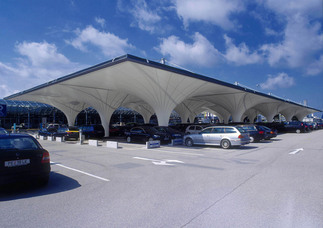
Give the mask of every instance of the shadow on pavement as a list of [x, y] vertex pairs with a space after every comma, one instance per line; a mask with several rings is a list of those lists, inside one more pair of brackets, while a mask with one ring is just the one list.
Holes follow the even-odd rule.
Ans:
[[63, 192], [72, 190], [77, 188], [81, 186], [77, 181], [71, 178], [61, 174], [55, 172], [51, 172], [50, 176], [50, 180], [46, 186], [40, 186], [34, 182], [24, 182], [7, 185], [0, 187], [0, 201], [7, 201], [26, 198], [35, 197]]

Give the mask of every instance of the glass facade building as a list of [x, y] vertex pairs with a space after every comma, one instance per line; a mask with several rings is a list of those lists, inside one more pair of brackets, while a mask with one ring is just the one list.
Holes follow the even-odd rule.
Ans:
[[[50, 105], [42, 103], [30, 101], [24, 101], [8, 100], [0, 99], [0, 105], [6, 105], [7, 115], [4, 117], [0, 117], [0, 126], [7, 129], [11, 129], [15, 123], [18, 128], [37, 129], [49, 123], [67, 124], [67, 119], [63, 112], [56, 108]], [[120, 107], [113, 114], [110, 122], [111, 124], [122, 123], [134, 122], [139, 123], [144, 123], [143, 117], [138, 113], [128, 108]], [[76, 119], [75, 125], [78, 126], [89, 124], [101, 124], [101, 121], [99, 115], [96, 110], [90, 107], [86, 109], [79, 113]], [[179, 117], [174, 111], [170, 119], [178, 119]], [[153, 123], [157, 123], [156, 115], [153, 115], [150, 120]]]

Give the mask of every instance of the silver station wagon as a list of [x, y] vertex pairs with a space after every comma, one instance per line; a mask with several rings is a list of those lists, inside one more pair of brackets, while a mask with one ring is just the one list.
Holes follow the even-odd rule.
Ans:
[[186, 146], [193, 146], [194, 144], [199, 145], [213, 145], [220, 146], [225, 149], [227, 149], [233, 146], [239, 146], [247, 144], [250, 142], [249, 134], [241, 127], [227, 126], [213, 126], [211, 127], [207, 127], [197, 134], [193, 134], [184, 136], [184, 142]]

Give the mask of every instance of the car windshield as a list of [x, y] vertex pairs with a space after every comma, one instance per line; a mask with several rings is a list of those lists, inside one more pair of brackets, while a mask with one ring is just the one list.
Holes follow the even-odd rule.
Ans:
[[40, 149], [33, 139], [25, 137], [19, 137], [17, 138], [1, 138], [0, 141], [0, 150], [9, 149], [28, 150]]

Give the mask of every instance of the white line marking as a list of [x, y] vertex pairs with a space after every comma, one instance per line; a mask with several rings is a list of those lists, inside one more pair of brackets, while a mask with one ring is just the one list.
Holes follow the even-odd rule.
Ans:
[[295, 154], [300, 153], [298, 152], [303, 151], [303, 148], [298, 148], [300, 149], [297, 149], [289, 153], [290, 154], [294, 155]]
[[56, 162], [51, 162], [51, 164], [59, 166], [70, 170], [84, 174], [104, 181], [108, 181], [107, 182], [111, 180], [109, 180], [95, 175], [79, 170], [69, 167], [59, 164], [55, 163]]

